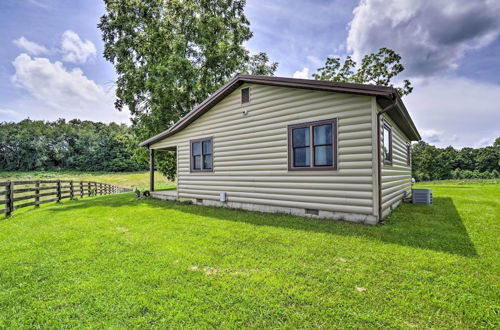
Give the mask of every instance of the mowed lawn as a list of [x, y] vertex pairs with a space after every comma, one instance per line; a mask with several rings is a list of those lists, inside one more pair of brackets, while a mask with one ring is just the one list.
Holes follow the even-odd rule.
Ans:
[[132, 193], [81, 199], [17, 212], [9, 219], [0, 221], [0, 328], [121, 327], [188, 327], [192, 328], [241, 327], [404, 328], [494, 328], [499, 326], [500, 222], [500, 184], [457, 184], [447, 183], [427, 186], [434, 189], [434, 206], [401, 205], [387, 220], [384, 226], [367, 226], [282, 215], [265, 214], [152, 200], [137, 201]]
[[[0, 171], [0, 181], [15, 180], [57, 180], [55, 179], [82, 181], [92, 181], [116, 185], [120, 187], [127, 188], [149, 189], [149, 172], [90, 172], [68, 171], [43, 171], [17, 172]], [[161, 173], [157, 172], [155, 174], [155, 189], [159, 190], [164, 189], [170, 189], [175, 188], [175, 183], [169, 182]]]

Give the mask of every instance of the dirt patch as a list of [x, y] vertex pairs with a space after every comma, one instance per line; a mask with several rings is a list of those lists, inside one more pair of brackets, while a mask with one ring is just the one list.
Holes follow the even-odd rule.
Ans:
[[188, 270], [195, 271], [201, 271], [206, 276], [227, 275], [233, 276], [242, 275], [248, 275], [253, 273], [257, 273], [259, 271], [256, 269], [220, 269], [212, 267], [205, 267], [201, 268], [197, 266], [192, 266], [188, 268], [190, 269]]
[[119, 231], [126, 233], [130, 232], [128, 231], [130, 230], [124, 227], [117, 227], [116, 229]]

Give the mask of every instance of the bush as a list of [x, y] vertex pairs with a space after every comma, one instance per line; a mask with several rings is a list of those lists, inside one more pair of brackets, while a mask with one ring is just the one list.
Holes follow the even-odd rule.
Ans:
[[[500, 178], [500, 174], [497, 170], [489, 171], [485, 171], [481, 172], [477, 170], [466, 170], [456, 169], [452, 171], [451, 172], [451, 178], [459, 180], [464, 179], [493, 179]], [[418, 180], [421, 181], [426, 181], [424, 180]]]

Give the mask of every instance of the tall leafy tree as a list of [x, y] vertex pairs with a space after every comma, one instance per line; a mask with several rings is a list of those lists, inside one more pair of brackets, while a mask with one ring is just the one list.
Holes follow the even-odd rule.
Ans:
[[[237, 73], [273, 74], [276, 69], [277, 63], [270, 63], [266, 53], [261, 53], [251, 56], [243, 44], [252, 37], [249, 22], [244, 14], [245, 0], [105, 0], [106, 14], [102, 16], [98, 25], [102, 32], [102, 37], [105, 44], [104, 57], [114, 65], [117, 73], [116, 106], [120, 110], [127, 106], [132, 116], [132, 126], [138, 142], [168, 128]], [[173, 158], [164, 153], [159, 153], [158, 163], [162, 171], [170, 177], [174, 174], [175, 164]]]
[[[96, 123], [88, 121], [74, 120], [67, 122], [63, 119], [52, 122], [34, 121], [27, 119], [17, 123], [0, 123], [0, 170], [24, 171], [31, 170], [70, 170], [93, 171], [129, 171], [144, 170], [145, 166], [141, 165], [133, 158], [132, 147], [133, 138], [130, 127], [125, 125]], [[134, 142], [133, 147], [138, 148]]]
[[452, 178], [457, 179], [475, 179], [500, 178], [500, 149], [498, 146], [499, 138], [492, 144], [494, 145], [476, 149], [467, 147], [457, 150], [450, 146], [445, 148], [438, 148], [423, 141], [418, 142], [412, 146], [412, 174], [418, 181], [427, 180], [439, 180]]
[[[366, 83], [387, 86], [393, 86], [393, 79], [404, 71], [404, 67], [400, 62], [402, 57], [393, 50], [386, 48], [380, 48], [378, 52], [365, 55], [362, 59], [361, 64], [358, 68], [356, 63], [351, 56], [347, 56], [343, 63], [339, 57], [327, 58], [325, 66], [318, 69], [317, 73], [313, 74], [313, 78], [319, 80], [325, 80], [337, 82]], [[403, 80], [402, 86], [396, 88], [401, 95], [406, 95], [412, 92], [413, 89], [409, 80]]]

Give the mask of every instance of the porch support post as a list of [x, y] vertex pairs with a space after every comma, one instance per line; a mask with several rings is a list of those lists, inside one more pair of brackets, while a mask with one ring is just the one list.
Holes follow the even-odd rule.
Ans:
[[155, 167], [154, 160], [154, 149], [149, 148], [150, 160], [150, 190], [151, 192], [154, 191], [154, 171]]

